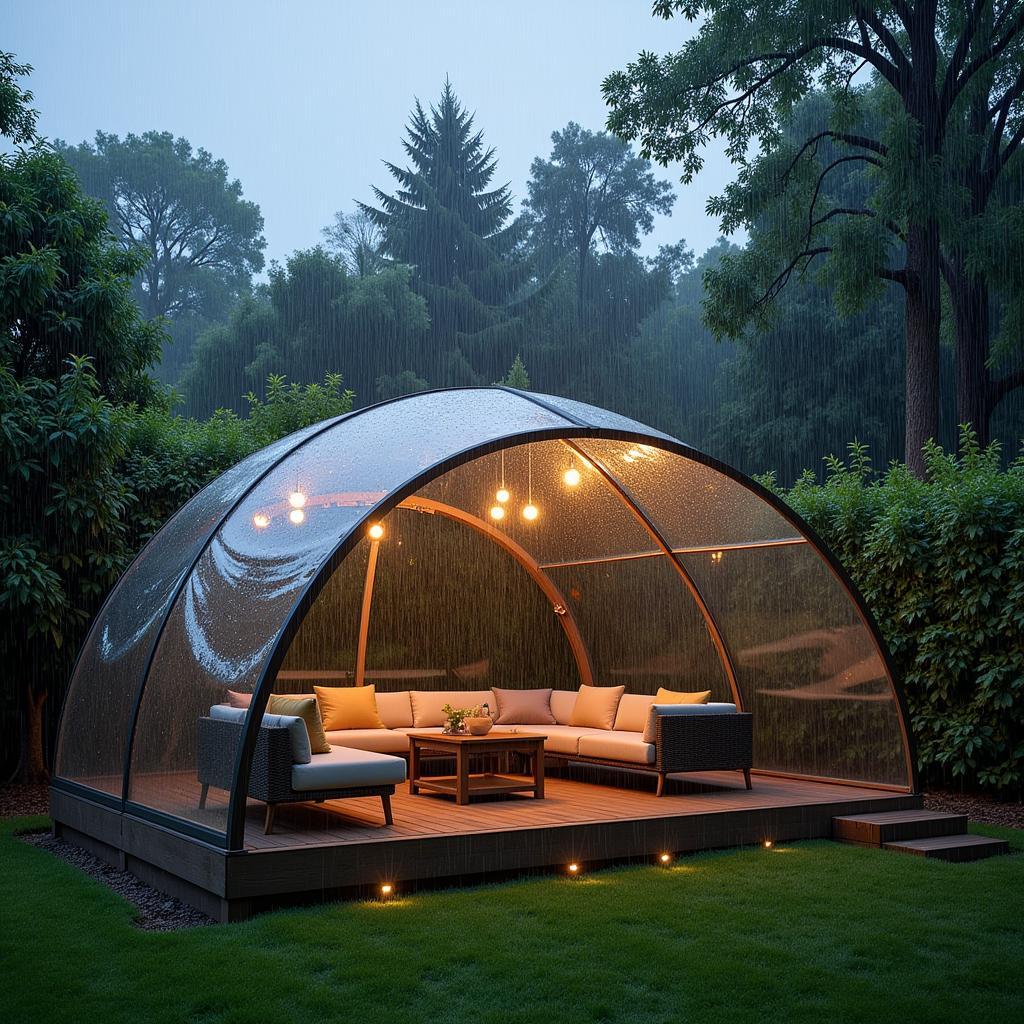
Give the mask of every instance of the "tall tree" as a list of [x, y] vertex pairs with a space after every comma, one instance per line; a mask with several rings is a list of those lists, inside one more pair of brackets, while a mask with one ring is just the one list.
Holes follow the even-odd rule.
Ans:
[[637, 156], [628, 144], [605, 132], [592, 132], [571, 121], [563, 130], [552, 133], [552, 151], [548, 159], [534, 158], [524, 208], [530, 225], [533, 244], [538, 251], [544, 266], [569, 253], [575, 259], [577, 274], [577, 311], [582, 314], [590, 275], [591, 258], [596, 249], [620, 255], [638, 248], [641, 235], [651, 233], [655, 213], [670, 214], [675, 198], [669, 183], [655, 178], [649, 160]]
[[[136, 295], [147, 317], [163, 316], [184, 329], [174, 332], [176, 342], [195, 335], [192, 317], [214, 320], [223, 317], [240, 295], [248, 291], [252, 275], [264, 269], [263, 219], [258, 205], [243, 198], [241, 181], [229, 177], [227, 164], [201, 148], [194, 151], [188, 140], [152, 130], [141, 135], [129, 134], [123, 138], [98, 131], [94, 142], [72, 146], [58, 142], [55, 147], [78, 172], [86, 192], [105, 202], [112, 226], [125, 247], [137, 246], [149, 257], [136, 279]], [[181, 365], [188, 352], [170, 353], [175, 365]]]
[[126, 556], [126, 489], [116, 470], [124, 442], [124, 423], [116, 403], [146, 403], [155, 393], [145, 370], [158, 354], [163, 335], [158, 324], [142, 321], [129, 284], [144, 260], [138, 250], [127, 252], [111, 242], [103, 205], [82, 195], [76, 175], [58, 155], [33, 139], [34, 116], [17, 78], [29, 69], [0, 56], [0, 124], [9, 141], [33, 145], [0, 156], [0, 421], [0, 658], [10, 671], [4, 671], [4, 707], [19, 706], [24, 729], [22, 777], [45, 778], [43, 723], [46, 704], [56, 707], [86, 623], [124, 565]]
[[447, 80], [439, 102], [428, 111], [416, 100], [403, 145], [411, 164], [406, 167], [384, 163], [399, 185], [393, 194], [374, 188], [380, 208], [361, 204], [362, 209], [384, 234], [383, 253], [393, 261], [412, 266], [414, 288], [426, 297], [431, 319], [434, 357], [427, 375], [437, 383], [482, 383], [500, 373], [512, 357], [506, 330], [516, 311], [512, 307], [530, 276], [530, 263], [517, 257], [516, 249], [523, 235], [522, 225], [512, 218], [512, 199], [508, 184], [492, 187], [497, 167], [494, 148], [485, 148], [482, 132], [474, 130], [474, 117], [461, 103]]
[[[702, 151], [713, 138], [723, 138], [730, 158], [741, 168], [738, 183], [710, 205], [728, 224], [754, 224], [777, 191], [795, 181], [788, 224], [779, 226], [774, 264], [725, 267], [752, 319], [791, 280], [819, 260], [828, 260], [835, 273], [868, 294], [866, 276], [897, 283], [904, 293], [906, 352], [905, 450], [908, 464], [916, 473], [924, 473], [923, 444], [938, 433], [941, 281], [947, 251], [959, 232], [953, 196], [963, 196], [967, 178], [982, 199], [1015, 161], [1024, 131], [1021, 115], [1024, 74], [1020, 70], [1024, 9], [1017, 0], [849, 0], [797, 0], [781, 17], [778, 7], [759, 0], [656, 0], [654, 12], [666, 19], [679, 14], [701, 26], [679, 52], [663, 58], [645, 52], [624, 71], [609, 74], [602, 89], [610, 106], [609, 127], [625, 139], [640, 139], [642, 153], [662, 161], [681, 160], [686, 182], [703, 166]], [[829, 175], [853, 162], [871, 167], [880, 180], [872, 199], [849, 209], [827, 203]], [[783, 129], [798, 101], [816, 86], [823, 89], [834, 113], [827, 126], [787, 141]], [[886, 115], [874, 132], [863, 114], [864, 97], [877, 88]], [[854, 81], [862, 71], [871, 74], [871, 88], [859, 88]], [[972, 148], [978, 152], [974, 161], [962, 159]], [[968, 133], [971, 108], [978, 114]]]

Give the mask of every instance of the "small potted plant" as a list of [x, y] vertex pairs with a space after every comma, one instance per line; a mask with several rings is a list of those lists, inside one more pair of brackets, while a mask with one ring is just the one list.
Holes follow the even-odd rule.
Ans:
[[463, 708], [454, 708], [450, 703], [446, 703], [442, 708], [442, 712], [445, 716], [446, 721], [442, 732], [451, 735], [465, 734], [466, 730], [464, 723], [466, 718], [472, 715], [473, 709]]

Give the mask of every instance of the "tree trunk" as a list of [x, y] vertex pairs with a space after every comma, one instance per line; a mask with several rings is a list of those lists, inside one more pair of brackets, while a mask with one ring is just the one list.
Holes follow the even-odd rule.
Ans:
[[23, 746], [18, 781], [24, 783], [44, 783], [49, 781], [49, 772], [46, 766], [43, 741], [44, 725], [43, 709], [47, 698], [46, 691], [37, 692], [29, 685], [25, 691]]
[[905, 458], [907, 466], [914, 475], [923, 478], [925, 474], [923, 447], [928, 440], [937, 438], [939, 421], [939, 364], [940, 284], [939, 243], [937, 226], [933, 221], [922, 225], [911, 224], [907, 232], [906, 264], [907, 278], [905, 316], [906, 355], [905, 360], [906, 393], [905, 400]]
[[956, 412], [958, 424], [970, 424], [976, 431], [979, 443], [983, 446], [989, 442], [989, 421], [991, 413], [989, 371], [987, 365], [989, 342], [989, 302], [988, 289], [984, 280], [965, 271], [962, 266], [956, 266], [950, 290], [955, 322], [955, 336]]

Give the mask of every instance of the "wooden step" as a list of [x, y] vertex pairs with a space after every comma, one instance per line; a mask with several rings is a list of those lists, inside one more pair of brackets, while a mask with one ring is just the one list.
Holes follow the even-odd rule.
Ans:
[[1008, 853], [1010, 845], [1004, 840], [968, 834], [947, 835], [885, 843], [883, 848], [927, 858], [958, 862], [973, 861]]
[[921, 810], [904, 810], [833, 818], [833, 837], [839, 841], [877, 847], [888, 843], [905, 840], [915, 840], [966, 833], [968, 824], [966, 815], [944, 813]]

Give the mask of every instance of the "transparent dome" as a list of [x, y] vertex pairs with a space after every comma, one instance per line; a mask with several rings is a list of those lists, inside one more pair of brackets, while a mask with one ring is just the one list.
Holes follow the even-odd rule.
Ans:
[[[147, 545], [115, 587], [90, 630], [71, 681], [58, 742], [55, 786], [86, 787], [94, 799], [233, 849], [242, 844], [248, 770], [257, 724], [270, 692], [310, 692], [314, 680], [373, 684], [382, 690], [457, 688], [452, 685], [575, 688], [582, 683], [624, 684], [628, 692], [704, 688], [754, 714], [754, 768], [785, 775], [912, 788], [914, 779], [902, 703], [877, 630], [848, 579], [798, 517], [756, 484], [684, 444], [622, 416], [574, 401], [493, 387], [426, 392], [379, 404], [297, 432], [254, 454], [215, 480], [178, 512]], [[237, 758], [234, 790], [199, 807], [195, 723], [230, 690], [254, 694]], [[372, 604], [365, 595], [372, 546]]]

